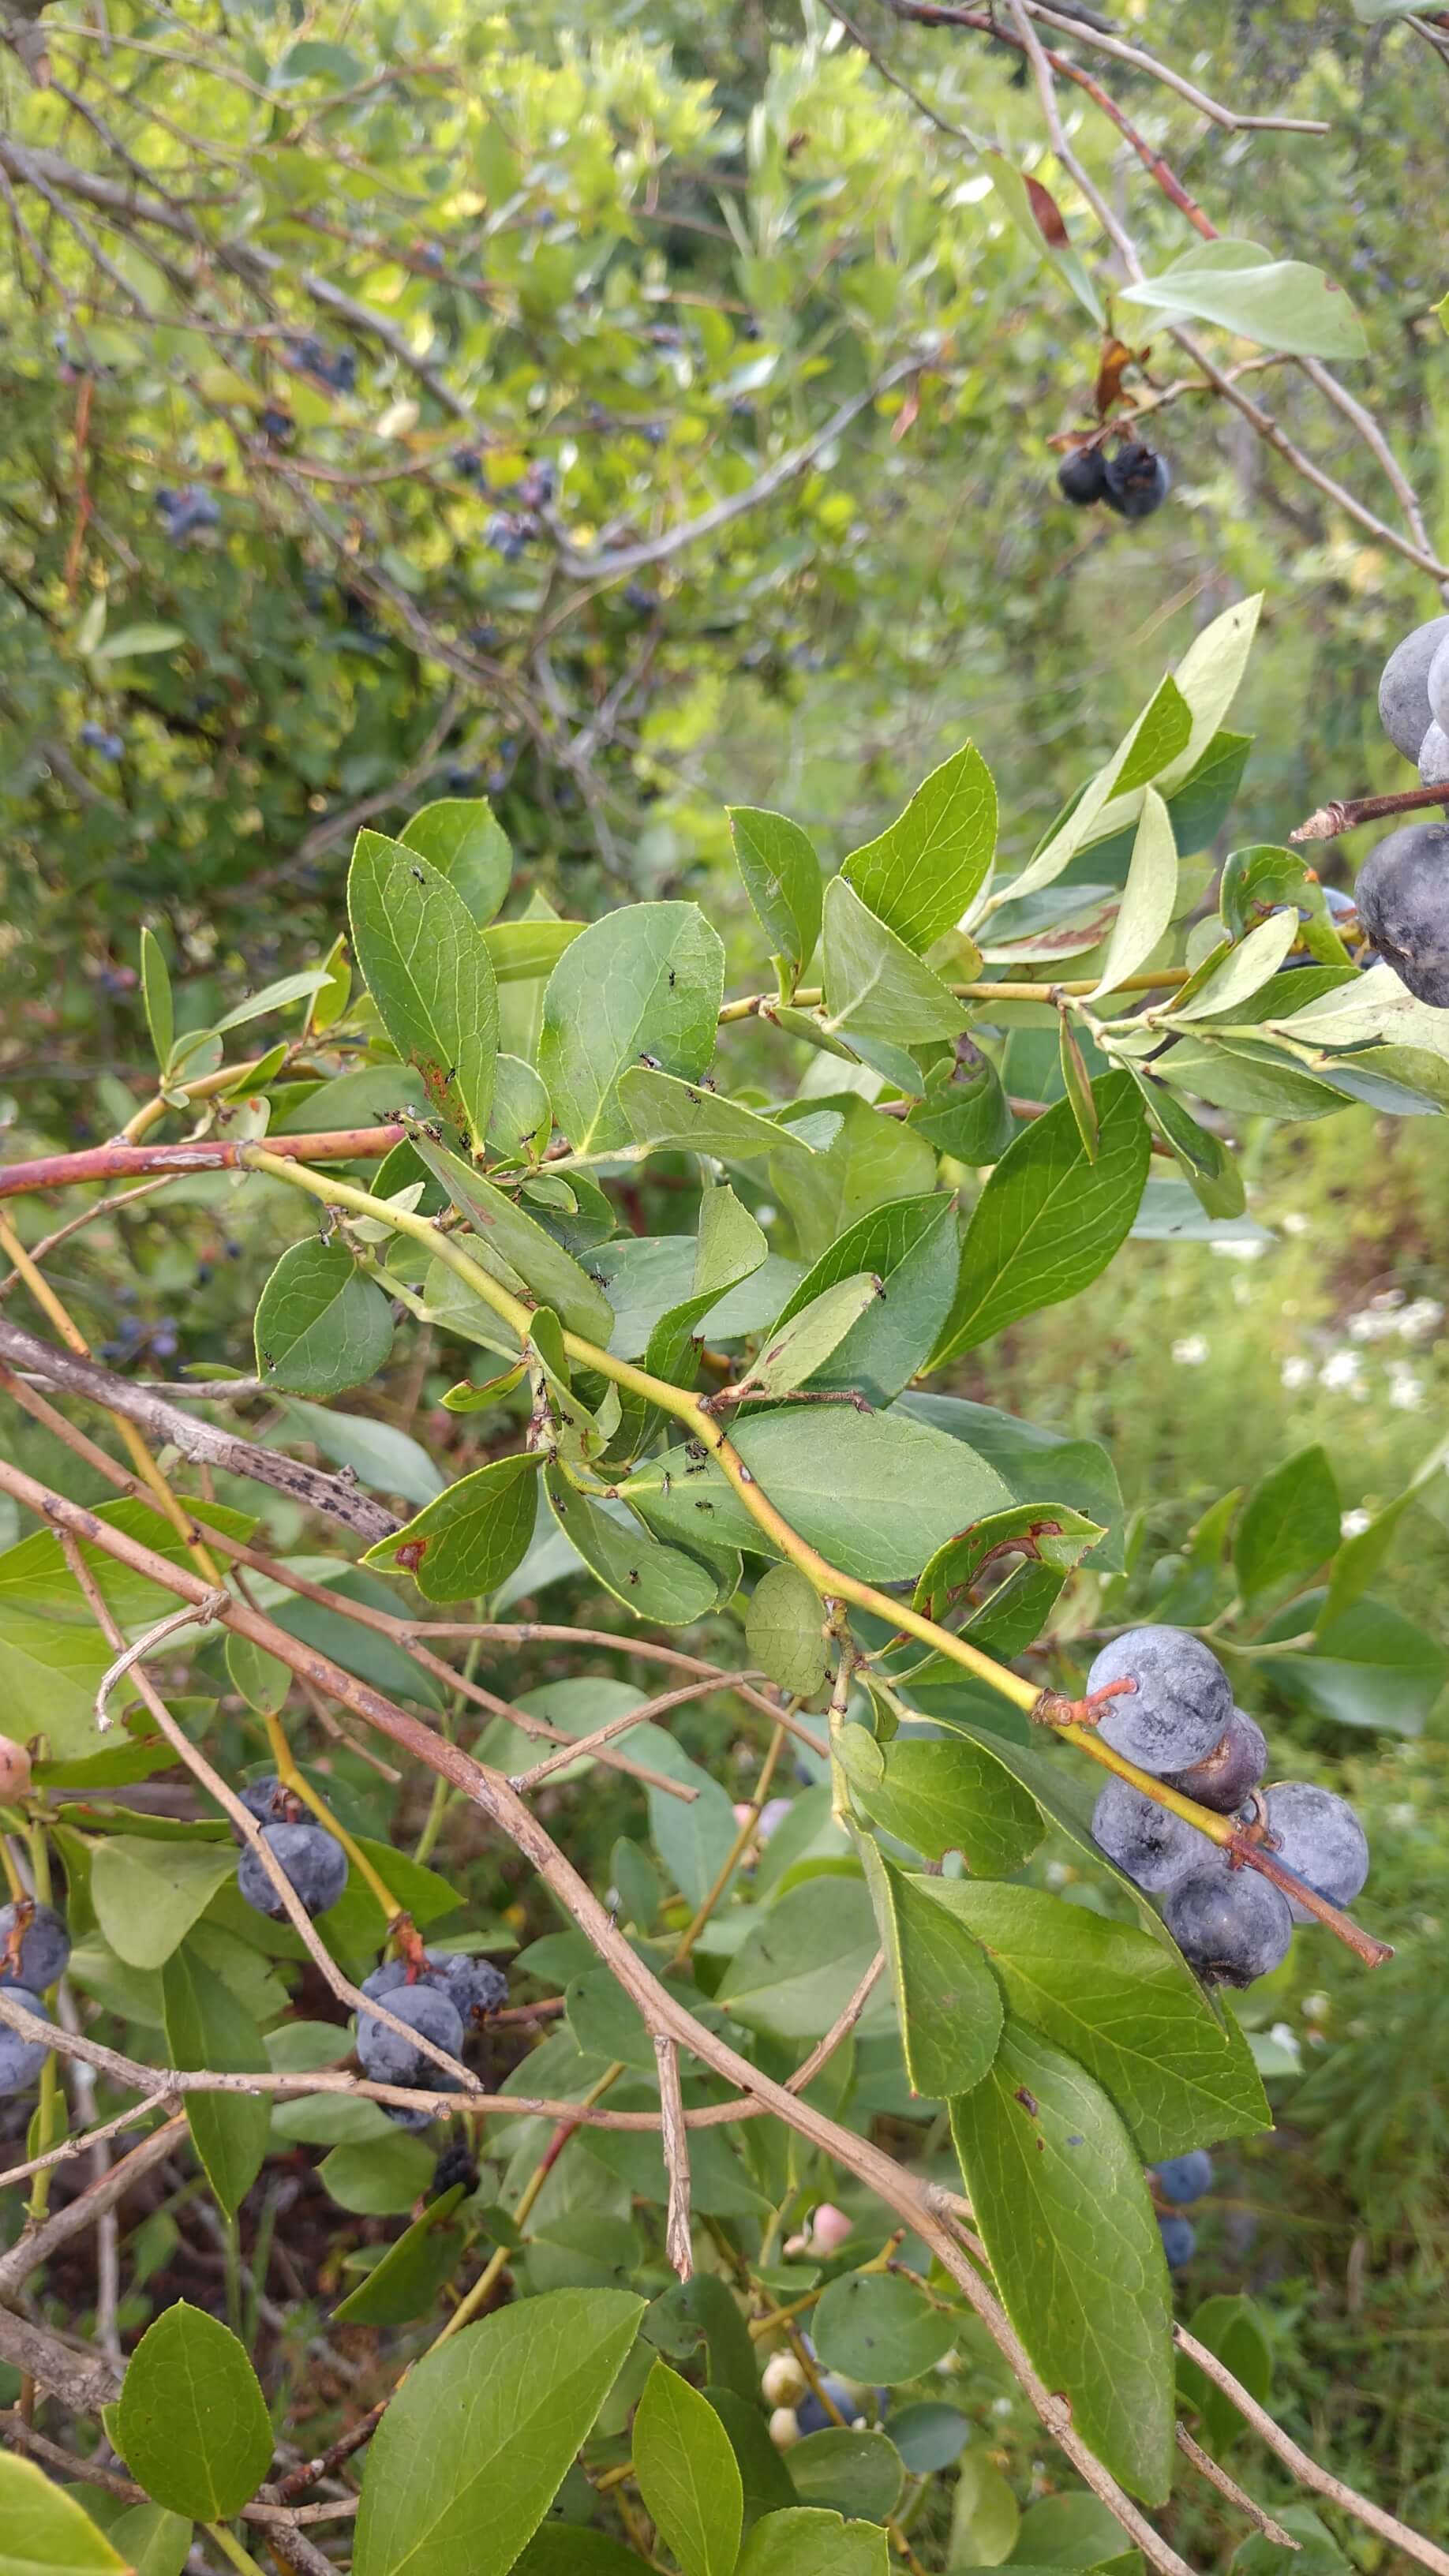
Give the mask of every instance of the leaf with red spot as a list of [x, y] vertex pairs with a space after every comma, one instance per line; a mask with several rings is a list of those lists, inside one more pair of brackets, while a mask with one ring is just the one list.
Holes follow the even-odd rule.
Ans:
[[458, 1481], [432, 1500], [402, 1530], [374, 1545], [362, 1562], [387, 1573], [410, 1573], [425, 1598], [442, 1603], [490, 1593], [522, 1560], [533, 1533], [537, 1507], [535, 1472], [543, 1461], [538, 1453], [522, 1452], [489, 1462]]

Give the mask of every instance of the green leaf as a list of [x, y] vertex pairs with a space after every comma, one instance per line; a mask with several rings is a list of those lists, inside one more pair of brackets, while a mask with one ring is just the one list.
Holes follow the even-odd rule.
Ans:
[[898, 1736], [884, 1747], [884, 1773], [880, 1781], [857, 1787], [855, 1796], [877, 1823], [927, 1860], [941, 1860], [949, 1851], [960, 1851], [974, 1874], [1004, 1877], [1020, 1867], [1042, 1839], [1045, 1824], [1035, 1801], [993, 1754], [972, 1739]]
[[752, 1159], [779, 1151], [801, 1153], [813, 1150], [805, 1137], [794, 1134], [788, 1125], [698, 1085], [637, 1063], [624, 1069], [617, 1086], [618, 1104], [638, 1145], [654, 1150], [684, 1150], [728, 1161]]
[[140, 937], [140, 969], [143, 1006], [159, 1071], [165, 1074], [174, 1042], [174, 1013], [172, 991], [164, 953], [159, 942], [149, 927], [143, 926]]
[[[866, 1842], [863, 1855], [892, 1972], [908, 2077], [913, 2091], [931, 2101], [969, 2090], [986, 2074], [999, 2044], [1004, 2018], [1001, 1991], [978, 1942], [965, 1927], [923, 1895], [915, 1882]], [[854, 2376], [891, 2378], [883, 2363], [872, 2372], [832, 2358], [831, 2364]], [[898, 2379], [920, 2375], [913, 2369], [895, 2372]]]
[[632, 1133], [617, 1092], [620, 1075], [645, 1055], [661, 1070], [695, 1082], [706, 1071], [714, 1051], [718, 1013], [723, 995], [724, 953], [720, 940], [697, 906], [683, 901], [628, 905], [589, 925], [558, 960], [545, 989], [538, 1064], [552, 1097], [556, 1120], [576, 1154], [597, 1154], [631, 1143]]
[[645, 2340], [681, 2359], [695, 2351], [703, 2339], [707, 2342], [711, 2404], [728, 2391], [757, 2411], [759, 2402], [759, 2374], [755, 2348], [735, 2295], [717, 2275], [697, 2271], [689, 2280], [679, 2282], [652, 2303], [641, 2329]]
[[95, 1752], [100, 1744], [95, 1725], [96, 1688], [113, 1657], [98, 1633], [61, 1626], [53, 1617], [34, 1616], [9, 1602], [0, 1604], [0, 1690], [4, 1697], [7, 1724], [19, 1741], [43, 1734], [56, 1754], [80, 1759]]
[[225, 1641], [225, 1660], [228, 1678], [236, 1691], [257, 1714], [274, 1715], [284, 1703], [292, 1684], [293, 1676], [289, 1667], [248, 1639], [236, 1634], [228, 1634]]
[[747, 2399], [729, 2387], [707, 2386], [705, 2393], [723, 2422], [739, 2466], [743, 2485], [745, 2530], [747, 2535], [757, 2521], [794, 2505], [796, 2492], [782, 2455], [771, 2442], [759, 2401], [759, 2382], [751, 2346], [752, 2396]]
[[1070, 2401], [1075, 2430], [1128, 2490], [1154, 2506], [1170, 2493], [1174, 2458], [1171, 2299], [1161, 2241], [1135, 2150], [1114, 2107], [1082, 2068], [1024, 2026], [1011, 2023], [986, 2079], [952, 2104], [953, 2130], [975, 2218], [1004, 2304], [1041, 2377]]
[[[681, 1548], [660, 1543], [630, 1512], [609, 1510], [572, 1485], [560, 1467], [551, 1463], [545, 1470], [545, 1490], [556, 1520], [590, 1571], [638, 1617], [676, 1626], [689, 1625], [717, 1604], [718, 1588], [714, 1573]], [[713, 1539], [714, 1531], [685, 1527], [678, 1533], [684, 1539]]]
[[692, 1384], [696, 1354], [693, 1336], [723, 1296], [756, 1274], [768, 1258], [767, 1238], [758, 1223], [727, 1186], [708, 1188], [701, 1197], [689, 1292], [662, 1312], [648, 1334], [647, 1365], [650, 1372], [674, 1383]]
[[996, 1066], [964, 1037], [958, 1040], [950, 1070], [929, 1080], [923, 1102], [911, 1112], [908, 1124], [940, 1152], [976, 1168], [997, 1161], [1016, 1133], [1013, 1118]]
[[327, 980], [327, 968], [320, 967], [301, 971], [277, 980], [246, 998], [216, 1022], [215, 1033], [219, 1036], [303, 999], [310, 1001]]
[[[1251, 2299], [1241, 2295], [1219, 2295], [1202, 2302], [1191, 2318], [1191, 2333], [1221, 2362], [1260, 2405], [1268, 2406], [1272, 2388], [1272, 2354], [1264, 2324]], [[1209, 2446], [1221, 2453], [1246, 2431], [1243, 2419], [1231, 2401], [1186, 2353], [1178, 2353], [1177, 2381], [1183, 2398], [1200, 2413]]]
[[1182, 2152], [1204, 2140], [1259, 2134], [1271, 2127], [1271, 2112], [1237, 2023], [1218, 2016], [1194, 1977], [1164, 1941], [1130, 1924], [1092, 1913], [1039, 1889], [972, 1880], [923, 1878], [910, 1883], [926, 1901], [944, 1908], [971, 1933], [1000, 1979], [1011, 2011], [1075, 2059], [1108, 2093], [1144, 2160]]
[[474, 2323], [417, 2363], [391, 2402], [367, 2451], [354, 2559], [354, 2576], [505, 2576], [541, 2521], [635, 2338], [644, 2302], [619, 2291], [561, 2291], [523, 2301]]
[[634, 2418], [632, 2453], [636, 2478], [644, 2505], [686, 2576], [731, 2576], [739, 2548], [743, 2514], [743, 2490], [738, 2464], [721, 2420], [707, 2400], [661, 2360], [654, 2363]]
[[765, 809], [739, 806], [727, 808], [737, 866], [753, 908], [773, 947], [792, 969], [792, 981], [797, 982], [819, 939], [822, 916], [822, 878], [819, 859], [806, 833], [793, 821]]
[[992, 907], [1015, 901], [1055, 881], [1078, 853], [1123, 820], [1120, 801], [1155, 779], [1165, 781], [1192, 741], [1193, 718], [1185, 695], [1173, 678], [1165, 678], [1110, 760], [1088, 784], [1025, 867], [991, 898]]
[[870, 1273], [841, 1279], [798, 1308], [790, 1320], [773, 1328], [738, 1384], [764, 1397], [780, 1399], [811, 1382], [874, 1304], [879, 1303], [885, 1293], [882, 1281]]
[[821, 1601], [808, 1579], [795, 1566], [781, 1562], [767, 1569], [756, 1585], [745, 1612], [745, 1633], [749, 1660], [783, 1688], [806, 1700], [824, 1685], [828, 1670]]
[[586, 926], [579, 922], [549, 916], [491, 923], [482, 934], [498, 987], [546, 979]]
[[1289, 909], [1270, 915], [1233, 947], [1201, 984], [1179, 996], [1171, 1008], [1172, 1022], [1230, 1018], [1277, 972], [1296, 938], [1298, 927], [1296, 912]]
[[185, 629], [175, 625], [144, 621], [137, 621], [106, 634], [94, 649], [94, 659], [104, 662], [171, 651], [188, 641]]
[[473, 1144], [480, 1149], [486, 1136], [498, 1039], [496, 983], [490, 954], [459, 892], [427, 859], [386, 836], [364, 830], [358, 836], [348, 879], [348, 901], [354, 951], [385, 1029], [403, 1060], [421, 1075], [433, 1110], [468, 1126]]
[[420, 853], [454, 888], [479, 928], [491, 922], [507, 895], [514, 865], [511, 846], [486, 798], [467, 799], [449, 798], [430, 803], [413, 816], [400, 835], [402, 845]]
[[1066, 1013], [1059, 1014], [1059, 1056], [1064, 1094], [1071, 1107], [1083, 1150], [1089, 1163], [1096, 1164], [1099, 1139], [1096, 1105], [1081, 1044]]
[[924, 2399], [890, 2411], [891, 2435], [910, 2475], [929, 2476], [956, 2463], [971, 2433], [970, 2419], [952, 2404]]
[[1323, 1446], [1315, 1444], [1287, 1461], [1257, 1484], [1244, 1505], [1235, 1532], [1234, 1561], [1241, 1594], [1249, 1603], [1289, 1585], [1297, 1586], [1334, 1556], [1340, 1544], [1341, 1500], [1332, 1468]]
[[959, 1267], [959, 1247], [953, 1202], [936, 1192], [930, 1196], [897, 1200], [869, 1212], [846, 1230], [790, 1293], [777, 1319], [776, 1332], [828, 1288], [857, 1274], [874, 1274], [881, 1283], [881, 1296], [865, 1305], [860, 1318], [825, 1361], [812, 1371], [810, 1383], [817, 1392], [859, 1389], [874, 1406], [887, 1407], [925, 1363], [949, 1311]]
[[[844, 1571], [873, 1582], [911, 1577], [947, 1538], [1008, 1498], [999, 1478], [962, 1443], [952, 1443], [896, 1411], [863, 1417], [850, 1408], [786, 1406], [735, 1428], [733, 1443], [762, 1492], [798, 1533]], [[620, 1489], [664, 1536], [768, 1552], [770, 1542], [712, 1460], [702, 1465], [684, 1446], [648, 1462]]]
[[108, 2527], [112, 2546], [121, 2550], [137, 2576], [182, 2576], [193, 2544], [193, 2526], [190, 2520], [154, 2504], [139, 2504], [121, 2513]]
[[[184, 1942], [161, 1965], [161, 1993], [168, 2061], [173, 2068], [235, 2072], [264, 2071], [269, 2062], [258, 2024], [198, 1953]], [[270, 2100], [245, 2094], [206, 2091], [186, 2094], [184, 2104], [193, 2142], [217, 2201], [227, 2217], [233, 2218], [266, 2159], [270, 2125]]]
[[183, 2300], [165, 2309], [148, 2328], [128, 2363], [117, 2413], [118, 2446], [132, 2474], [154, 2500], [176, 2513], [203, 2522], [232, 2520], [267, 2475], [273, 2451], [273, 2433], [263, 2394], [244, 2348], [226, 2326]]
[[1015, 2543], [1021, 2519], [1016, 2497], [1000, 2469], [979, 2449], [973, 2449], [963, 2458], [952, 2503], [950, 2562], [954, 2568], [998, 2566], [1007, 2561]]
[[95, 1852], [91, 1876], [92, 1901], [102, 1933], [119, 1957], [136, 1967], [157, 1968], [170, 1957], [221, 1886], [236, 1873], [237, 1855], [230, 1843], [161, 1841], [134, 1836], [107, 1836]]
[[935, 2305], [918, 2284], [889, 2274], [855, 2271], [830, 2282], [814, 2311], [812, 2332], [821, 2366], [864, 2384], [894, 2386], [922, 2376], [942, 2359], [954, 2340], [956, 2320], [951, 2312]]
[[864, 1882], [856, 1877], [815, 1878], [787, 1891], [752, 1927], [726, 1967], [716, 1995], [735, 2021], [789, 2040], [821, 2037], [847, 2001], [880, 1947], [875, 1917]]
[[969, 744], [930, 773], [896, 821], [876, 839], [848, 856], [840, 873], [865, 907], [909, 948], [921, 953], [958, 922], [985, 880], [996, 845], [997, 798], [989, 769], [975, 748]]
[[1027, 1314], [1075, 1295], [1101, 1273], [1125, 1239], [1136, 1214], [1150, 1159], [1150, 1142], [1132, 1077], [1121, 1072], [1102, 1077], [1092, 1087], [1098, 1115], [1098, 1149], [1095, 1161], [1088, 1160], [1070, 1103], [1061, 1100], [1018, 1137], [986, 1181], [967, 1231], [955, 1301], [931, 1365], [939, 1367]]
[[1071, 2490], [1042, 2497], [1024, 2513], [1010, 2563], [1032, 2569], [1066, 2568], [1100, 2571], [1109, 2565], [1120, 2568], [1123, 2576], [1141, 2576], [1142, 2563], [1139, 2553], [1125, 2548], [1125, 2533], [1108, 2507], [1088, 2490]]
[[801, 2507], [768, 2514], [755, 2525], [738, 2564], [737, 2576], [890, 2576], [889, 2537], [883, 2528], [859, 2522], [848, 2523], [832, 2511]]
[[1168, 1084], [1148, 1067], [1131, 1064], [1127, 1067], [1137, 1084], [1151, 1125], [1170, 1147], [1199, 1204], [1209, 1217], [1229, 1218], [1242, 1214], [1247, 1202], [1240, 1170], [1220, 1137], [1198, 1123]]
[[836, 876], [825, 890], [822, 966], [828, 1030], [905, 1045], [953, 1035], [965, 1025], [970, 1012], [899, 936], [870, 911], [844, 876]]
[[343, 2142], [333, 2147], [317, 2169], [319, 2181], [338, 2205], [363, 2216], [399, 2215], [410, 2211], [431, 2180], [436, 2156], [423, 2137], [394, 2129], [386, 2136]]
[[834, 1095], [826, 1105], [840, 1116], [840, 1127], [828, 1150], [811, 1157], [776, 1157], [769, 1168], [773, 1195], [782, 1202], [794, 1220], [800, 1253], [805, 1260], [816, 1260], [860, 1217], [882, 1203], [931, 1191], [936, 1183], [936, 1156], [924, 1138], [900, 1121], [883, 1117], [858, 1095]]
[[[1449, 1674], [1449, 1659], [1436, 1640], [1383, 1601], [1365, 1593], [1332, 1619], [1322, 1618], [1309, 1651], [1264, 1661], [1263, 1674], [1291, 1705], [1340, 1724], [1411, 1734], [1419, 1733]], [[1295, 1635], [1311, 1624], [1322, 1606], [1322, 1595], [1310, 1594], [1292, 1603], [1271, 1622], [1263, 1642], [1271, 1642], [1275, 1632]]]
[[36, 2465], [11, 2453], [0, 2456], [0, 2564], [5, 2576], [93, 2576], [121, 2576], [132, 2562], [124, 2558], [76, 2499], [59, 2487]]
[[1178, 859], [1171, 818], [1162, 796], [1150, 784], [1145, 790], [1122, 902], [1109, 939], [1096, 994], [1105, 995], [1149, 961], [1173, 918], [1178, 888]]
[[[607, 1346], [614, 1316], [606, 1298], [568, 1252], [512, 1198], [455, 1155], [422, 1136], [417, 1141], [418, 1154], [468, 1221], [472, 1233], [462, 1247], [512, 1293], [525, 1295], [530, 1303], [549, 1305], [567, 1330]], [[509, 1328], [498, 1319], [497, 1330], [508, 1336]]]
[[1222, 237], [1197, 243], [1156, 277], [1141, 279], [1119, 290], [1119, 299], [1149, 312], [1191, 317], [1214, 323], [1259, 345], [1297, 355], [1334, 359], [1362, 358], [1368, 353], [1363, 327], [1348, 297], [1323, 271], [1297, 260], [1279, 260], [1256, 243]]
[[536, 1472], [543, 1463], [541, 1452], [520, 1452], [489, 1462], [446, 1489], [394, 1535], [373, 1545], [360, 1562], [384, 1571], [409, 1573], [425, 1598], [437, 1602], [455, 1601], [489, 1592], [522, 1561], [533, 1534], [537, 1510]]
[[890, 2439], [883, 2432], [830, 2425], [793, 2446], [786, 2461], [797, 2494], [805, 2504], [879, 2524], [895, 2512], [904, 2484], [904, 2466]]
[[642, 2562], [637, 2555], [604, 2534], [561, 2523], [545, 2523], [515, 2564], [514, 2576], [637, 2576]]
[[[912, 1607], [941, 1624], [992, 1560], [1002, 1555], [1015, 1560], [1014, 1569], [966, 1622], [960, 1633], [1003, 1657], [1024, 1651], [1041, 1632], [1066, 1576], [1106, 1535], [1103, 1526], [1065, 1505], [1026, 1504], [989, 1516], [939, 1550], [923, 1571], [915, 1590]], [[947, 1680], [954, 1667], [945, 1653], [933, 1653], [903, 1676], [915, 1687], [924, 1679]]]
[[981, 155], [998, 197], [1024, 240], [1038, 257], [1046, 256], [1099, 330], [1107, 328], [1101, 299], [1090, 269], [1069, 242], [1063, 242], [1055, 226], [1050, 238], [1039, 219], [1038, 206], [1047, 192], [1038, 186], [1035, 194], [1024, 176], [1004, 155], [989, 151]]
[[264, 1286], [255, 1314], [254, 1333], [258, 1372], [270, 1386], [315, 1396], [333, 1395], [371, 1379], [386, 1363], [393, 1340], [392, 1314], [387, 1295], [361, 1272], [347, 1247], [310, 1238], [285, 1250]]

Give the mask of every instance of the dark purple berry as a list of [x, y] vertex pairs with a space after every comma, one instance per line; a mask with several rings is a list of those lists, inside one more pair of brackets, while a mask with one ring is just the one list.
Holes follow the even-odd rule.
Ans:
[[1106, 464], [1099, 447], [1082, 447], [1064, 457], [1057, 468], [1057, 483], [1064, 497], [1075, 506], [1082, 507], [1093, 505], [1105, 497], [1107, 489]]
[[[1276, 1859], [1334, 1905], [1345, 1906], [1359, 1894], [1368, 1875], [1370, 1847], [1353, 1807], [1337, 1795], [1308, 1782], [1279, 1782], [1263, 1792], [1260, 1807]], [[1287, 1898], [1293, 1921], [1306, 1924], [1316, 1919], [1299, 1900]]]
[[1354, 889], [1362, 930], [1413, 996], [1434, 1008], [1449, 1008], [1449, 824], [1420, 822], [1406, 825], [1378, 843], [1361, 870]]
[[1217, 1850], [1197, 1829], [1125, 1781], [1113, 1777], [1099, 1796], [1092, 1819], [1093, 1838], [1106, 1855], [1146, 1893], [1160, 1897], [1185, 1878], [1217, 1865]]
[[1196, 2233], [1191, 2221], [1177, 2214], [1160, 2214], [1158, 2220], [1164, 2254], [1169, 2270], [1180, 2270], [1191, 2260], [1196, 2246]]
[[[365, 2074], [373, 2081], [408, 2087], [442, 2088], [442, 2071], [399, 2035], [371, 2015], [357, 2017], [357, 2054]], [[390, 2013], [455, 2058], [460, 2052], [463, 2039], [462, 2020], [446, 1995], [429, 1986], [417, 1985], [397, 1989], [385, 1997]]]
[[64, 1975], [71, 1952], [70, 1936], [62, 1915], [50, 1907], [23, 1900], [0, 1907], [0, 1988], [23, 1988], [39, 1994]]
[[[8, 2025], [0, 2023], [0, 2097], [8, 2097], [25, 2091], [38, 2080], [48, 2052], [44, 2045], [27, 2039]], [[28, 2012], [47, 2022], [50, 2018], [40, 1997], [28, 1988], [9, 1984], [5, 1990], [12, 2001]]]
[[1207, 1646], [1187, 1632], [1169, 1627], [1144, 1627], [1125, 1632], [1102, 1649], [1090, 1669], [1087, 1684], [1088, 1699], [1122, 1681], [1136, 1685], [1104, 1701], [1097, 1715], [1103, 1741], [1140, 1768], [1159, 1775], [1203, 1761], [1225, 1733], [1233, 1713], [1232, 1691], [1226, 1672]]
[[1180, 2205], [1193, 2203], [1213, 2188], [1214, 2175], [1212, 2160], [1205, 2150], [1195, 2150], [1179, 2157], [1164, 2160], [1155, 2169], [1159, 2192], [1170, 2202]]
[[1268, 1748], [1262, 1730], [1251, 1716], [1235, 1707], [1230, 1723], [1217, 1745], [1202, 1760], [1178, 1772], [1165, 1775], [1168, 1785], [1196, 1802], [1223, 1814], [1235, 1811], [1261, 1779], [1267, 1764]]
[[1169, 492], [1171, 478], [1166, 462], [1143, 444], [1133, 442], [1106, 461], [1103, 499], [1114, 513], [1131, 520], [1145, 519], [1157, 510]]
[[[342, 1847], [331, 1834], [314, 1822], [265, 1824], [261, 1834], [310, 1917], [320, 1915], [338, 1901], [347, 1883], [348, 1861]], [[282, 1900], [257, 1851], [249, 1846], [239, 1855], [238, 1886], [242, 1897], [258, 1911], [276, 1920], [286, 1919]]]
[[1249, 1866], [1237, 1870], [1221, 1869], [1189, 1877], [1169, 1892], [1164, 1907], [1164, 1920], [1187, 1960], [1207, 1982], [1243, 1987], [1278, 1967], [1287, 1954], [1294, 1927], [1286, 1900], [1268, 1880]]

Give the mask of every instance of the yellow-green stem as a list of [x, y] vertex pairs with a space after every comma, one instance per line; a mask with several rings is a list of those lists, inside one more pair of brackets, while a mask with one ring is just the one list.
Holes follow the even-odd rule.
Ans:
[[[972, 1001], [1051, 1001], [1054, 992], [1070, 996], [1089, 996], [1097, 990], [1097, 980], [1087, 979], [1064, 982], [1054, 979], [1051, 984], [1027, 981], [1012, 982], [983, 980], [952, 983], [947, 987], [955, 998]], [[1176, 988], [1188, 980], [1189, 970], [1183, 968], [1141, 972], [1127, 977], [1112, 987], [1113, 991], [1134, 992]], [[770, 1013], [777, 1004], [777, 995], [754, 994], [723, 1004], [718, 1016], [721, 1025]], [[822, 988], [802, 988], [791, 997], [793, 1007], [808, 1010], [820, 1006], [825, 998]]]
[[[499, 2247], [433, 2341], [432, 2350], [459, 2331], [478, 2313], [509, 2259], [509, 2248]], [[514, 2215], [515, 2224], [521, 2227], [532, 2211], [568, 2137], [575, 2133], [572, 2126], [566, 2124], [556, 2134], [522, 2190]], [[581, 2108], [595, 2105], [626, 2070], [621, 2062], [615, 2061], [581, 2098]]]
[[786, 1728], [777, 1725], [765, 1756], [747, 1815], [715, 1879], [681, 1937], [665, 1973], [675, 1971], [687, 1961], [699, 1937], [711, 1917], [754, 1836], [761, 1811], [786, 1740]]
[[240, 2576], [263, 2576], [263, 2572], [256, 2561], [222, 2522], [210, 2522], [202, 2525], [208, 2536], [233, 2567], [240, 2571]]
[[382, 1909], [389, 1930], [406, 1915], [406, 1910], [390, 1889], [380, 1872], [298, 1768], [279, 1718], [271, 1712], [263, 1718], [270, 1751], [282, 1785], [297, 1796], [342, 1847], [350, 1863], [373, 1894]]

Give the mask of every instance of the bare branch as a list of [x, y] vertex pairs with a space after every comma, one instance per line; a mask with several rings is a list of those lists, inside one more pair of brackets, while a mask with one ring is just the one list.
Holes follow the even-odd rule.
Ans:
[[[58, 2247], [85, 2233], [100, 2216], [123, 2198], [135, 2182], [161, 2164], [186, 2135], [185, 2118], [177, 2115], [134, 2147], [101, 2177], [38, 2226], [30, 2225], [0, 2259], [0, 2305], [18, 2295], [29, 2277]], [[23, 2036], [41, 2038], [62, 2053], [85, 2054], [86, 2044], [12, 2004], [13, 1990], [0, 1990], [0, 2017], [15, 2026], [26, 2025]], [[145, 2083], [155, 2086], [155, 2070], [144, 2069]]]
[[690, 1682], [612, 1718], [588, 1734], [568, 1741], [526, 1772], [510, 1776], [510, 1785], [519, 1793], [529, 1793], [576, 1759], [593, 1754], [620, 1735], [680, 1705], [719, 1690], [733, 1688], [742, 1680], [764, 1678], [760, 1675], [721, 1673]]
[[1303, 2545], [1244, 2491], [1179, 2422], [1176, 2427], [1177, 2444], [1184, 2456], [1205, 2480], [1246, 2514], [1260, 2532], [1281, 2547], [1297, 2553]]

